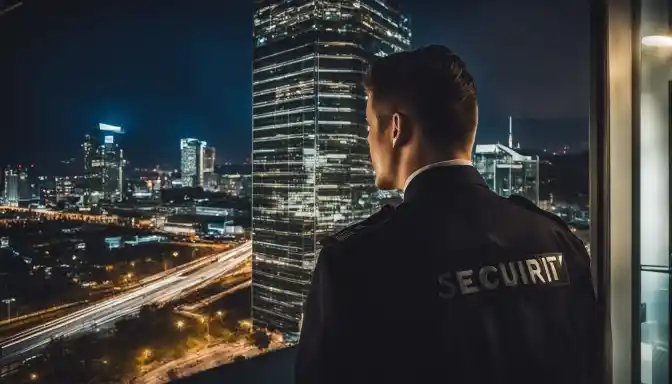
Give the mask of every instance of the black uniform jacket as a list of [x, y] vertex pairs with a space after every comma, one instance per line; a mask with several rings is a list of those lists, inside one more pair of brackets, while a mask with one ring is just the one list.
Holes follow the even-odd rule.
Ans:
[[524, 198], [502, 198], [490, 190], [478, 172], [472, 166], [446, 166], [431, 168], [417, 175], [405, 191], [404, 202], [397, 207], [386, 206], [379, 213], [324, 240], [305, 306], [295, 372], [296, 384], [357, 383], [537, 383], [561, 384], [592, 383], [591, 372], [595, 369], [596, 307], [590, 272], [590, 259], [584, 245], [557, 216], [542, 210]]

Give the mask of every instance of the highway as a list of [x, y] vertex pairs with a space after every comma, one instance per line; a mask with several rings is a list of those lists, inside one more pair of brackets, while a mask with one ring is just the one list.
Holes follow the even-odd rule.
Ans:
[[11, 364], [38, 354], [40, 348], [56, 338], [70, 336], [85, 331], [90, 331], [113, 325], [115, 321], [138, 312], [141, 307], [150, 304], [165, 303], [178, 298], [197, 288], [207, 281], [221, 276], [232, 270], [252, 254], [252, 246], [251, 241], [231, 250], [191, 262], [143, 280], [141, 286], [62, 317], [16, 334], [0, 342], [2, 352], [1, 365]]
[[77, 221], [81, 221], [104, 224], [118, 224], [119, 220], [119, 217], [112, 215], [98, 215], [76, 212], [67, 212], [37, 208], [28, 208], [5, 206], [0, 206], [0, 211], [21, 212], [28, 212], [38, 216], [42, 216], [57, 219]]

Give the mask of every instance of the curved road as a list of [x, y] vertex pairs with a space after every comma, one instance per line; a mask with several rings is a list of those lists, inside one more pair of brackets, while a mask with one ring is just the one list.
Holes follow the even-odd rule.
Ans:
[[164, 303], [180, 297], [211, 279], [217, 278], [230, 271], [247, 258], [251, 256], [252, 248], [251, 241], [226, 252], [200, 259], [153, 276], [142, 281], [140, 287], [133, 290], [102, 301], [78, 311], [27, 330], [18, 333], [0, 342], [2, 353], [0, 364], [5, 365], [17, 362], [37, 355], [40, 348], [55, 338], [70, 336], [83, 331], [89, 331], [112, 325], [116, 321], [127, 316], [137, 313], [142, 306], [158, 303]]

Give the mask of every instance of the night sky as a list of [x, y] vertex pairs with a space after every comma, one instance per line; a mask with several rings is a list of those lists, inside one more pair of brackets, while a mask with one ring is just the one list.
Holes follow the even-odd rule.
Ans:
[[[0, 161], [6, 163], [30, 162], [45, 165], [80, 154], [79, 145], [84, 134], [95, 129], [98, 121], [126, 127], [126, 156], [136, 165], [179, 164], [179, 137], [194, 136], [216, 145], [219, 160], [241, 161], [251, 150], [251, 82], [252, 0], [220, 0], [26, 0], [24, 5], [0, 18], [0, 132]], [[542, 147], [565, 144], [576, 145], [587, 141], [589, 21], [587, 0], [454, 0], [448, 1], [400, 0], [403, 10], [411, 17], [414, 47], [443, 43], [463, 57], [476, 79], [480, 101], [479, 142], [507, 141], [509, 115], [514, 116], [514, 134], [524, 147]]]

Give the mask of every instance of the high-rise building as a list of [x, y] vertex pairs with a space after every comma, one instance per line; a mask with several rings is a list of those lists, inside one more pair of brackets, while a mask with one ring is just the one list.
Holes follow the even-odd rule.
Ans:
[[90, 173], [93, 166], [92, 163], [97, 151], [98, 142], [95, 136], [93, 135], [86, 134], [83, 142], [81, 146], [83, 151], [83, 156], [84, 174], [87, 175]]
[[83, 155], [84, 175], [86, 179], [85, 192], [85, 201], [88, 206], [88, 203], [99, 199], [102, 189], [103, 164], [102, 159], [99, 155], [99, 141], [96, 135], [86, 134], [82, 145]]
[[29, 169], [23, 165], [18, 165], [18, 200], [24, 204], [28, 204], [32, 200], [32, 196], [31, 185], [29, 177]]
[[375, 189], [367, 142], [367, 124], [365, 118], [366, 94], [361, 82], [372, 58], [410, 49], [410, 21], [388, 0], [327, 0], [318, 2], [306, 0], [256, 0], [254, 16], [253, 89], [253, 174], [252, 178], [253, 242], [253, 319], [255, 325], [281, 330], [289, 337], [298, 335], [302, 309], [322, 237], [372, 213], [372, 195]]
[[203, 185], [204, 177], [204, 154], [207, 142], [192, 138], [185, 138], [180, 140], [181, 160], [181, 167], [182, 185], [185, 187], [195, 187]]
[[7, 166], [4, 171], [4, 191], [3, 189], [4, 204], [11, 206], [18, 206], [19, 198], [19, 171], [15, 168]]
[[203, 173], [213, 173], [215, 168], [216, 152], [215, 147], [209, 146], [204, 148], [203, 159]]
[[112, 202], [122, 201], [124, 194], [124, 172], [125, 162], [123, 150], [119, 144], [120, 138], [124, 133], [121, 127], [99, 123], [99, 129], [103, 137], [103, 141], [98, 148], [98, 156], [101, 160], [102, 172], [102, 176], [101, 180], [102, 184], [102, 193], [103, 199]]
[[85, 204], [94, 204], [101, 200], [112, 202], [122, 201], [124, 194], [124, 171], [126, 163], [119, 141], [124, 132], [121, 127], [100, 123], [96, 134], [86, 135], [82, 144], [84, 172], [86, 180], [86, 185], [84, 189], [85, 199]]

